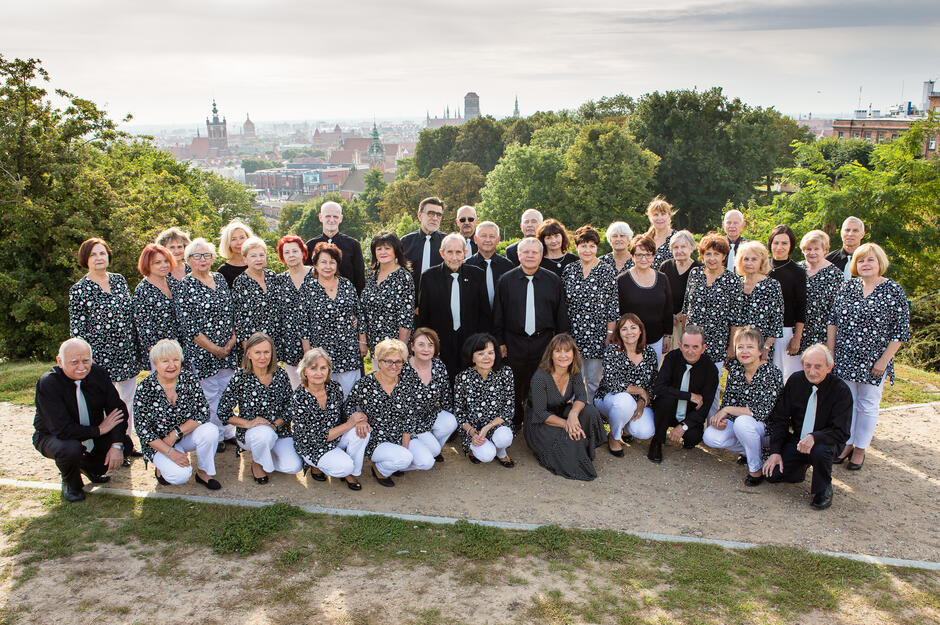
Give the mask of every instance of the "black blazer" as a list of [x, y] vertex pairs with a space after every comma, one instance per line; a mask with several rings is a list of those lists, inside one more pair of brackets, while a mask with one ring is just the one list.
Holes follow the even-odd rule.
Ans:
[[689, 400], [692, 392], [700, 394], [704, 401], [698, 410], [691, 402], [687, 405], [686, 422], [690, 427], [705, 424], [719, 384], [719, 379], [717, 370], [707, 353], [703, 353], [699, 360], [694, 363], [690, 372], [689, 392], [679, 390], [687, 362], [680, 349], [674, 349], [665, 355], [659, 372], [654, 380], [653, 389], [653, 409], [655, 414], [674, 414], [679, 400]]
[[[494, 288], [503, 274], [515, 267], [512, 262], [505, 257], [496, 253], [495, 252], [491, 258], [491, 264], [493, 276]], [[485, 273], [486, 269], [486, 260], [477, 252], [470, 258], [466, 260], [465, 264], [478, 267]]]
[[[422, 268], [422, 257], [426, 236], [421, 229], [401, 237], [401, 241], [405, 255], [411, 263], [411, 271], [416, 291], [419, 291]], [[430, 245], [430, 260], [429, 268], [442, 264], [443, 259], [440, 254], [441, 243], [444, 236], [439, 230], [431, 234]]]
[[[35, 430], [34, 439], [50, 435], [62, 440], [82, 440], [99, 438], [98, 426], [103, 420], [105, 415], [115, 409], [120, 409], [124, 414], [125, 423], [128, 414], [126, 406], [118, 394], [106, 370], [98, 364], [92, 364], [90, 372], [82, 382], [82, 388], [89, 414], [89, 426], [80, 425], [75, 381], [67, 377], [60, 367], [56, 366], [42, 376], [36, 386], [34, 426]], [[123, 443], [125, 427], [120, 424], [108, 432], [105, 436], [111, 443]]]
[[515, 267], [519, 266], [520, 263], [518, 257], [518, 242], [508, 245], [505, 251], [505, 256], [512, 264]]
[[[835, 446], [838, 452], [849, 437], [853, 407], [853, 399], [847, 384], [831, 373], [818, 385], [817, 398], [817, 406], [813, 433], [815, 443]], [[780, 453], [792, 431], [798, 437], [802, 430], [806, 407], [812, 386], [803, 371], [796, 371], [788, 379], [768, 419], [767, 428], [770, 439], [769, 449], [771, 453]]]
[[340, 275], [350, 280], [356, 289], [357, 293], [361, 293], [365, 285], [365, 272], [363, 255], [359, 241], [338, 231], [331, 239], [322, 233], [306, 242], [308, 250], [308, 259], [306, 264], [312, 265], [311, 258], [315, 245], [320, 242], [331, 242], [342, 251], [342, 259], [338, 267]]
[[[452, 313], [450, 305], [452, 278], [450, 269], [443, 264], [429, 269], [423, 274], [418, 301], [419, 312], [417, 319], [419, 326], [433, 328], [441, 337], [454, 334]], [[475, 333], [491, 330], [491, 314], [483, 270], [465, 263], [459, 269], [461, 335], [466, 338]]]

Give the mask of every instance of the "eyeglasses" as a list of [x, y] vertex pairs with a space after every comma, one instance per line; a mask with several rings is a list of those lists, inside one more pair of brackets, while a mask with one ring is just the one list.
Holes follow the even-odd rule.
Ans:
[[215, 256], [211, 253], [208, 252], [204, 253], [194, 253], [190, 254], [190, 258], [196, 260], [212, 259]]
[[399, 360], [395, 360], [383, 359], [378, 361], [386, 366], [394, 368], [402, 367], [405, 361]]
[[476, 221], [476, 217], [462, 217], [457, 220], [461, 223], [473, 222]]
[[435, 211], [425, 211], [425, 215], [432, 218], [441, 219], [443, 216], [443, 212]]
[[654, 255], [653, 254], [645, 253], [636, 253], [638, 254], [633, 254], [633, 257], [637, 259], [650, 259], [654, 257]]

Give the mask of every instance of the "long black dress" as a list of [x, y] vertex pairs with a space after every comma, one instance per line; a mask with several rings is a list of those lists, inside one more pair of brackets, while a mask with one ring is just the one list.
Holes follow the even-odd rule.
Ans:
[[[541, 465], [554, 474], [570, 479], [589, 481], [597, 477], [593, 464], [596, 448], [607, 440], [601, 417], [596, 408], [588, 403], [583, 378], [580, 374], [571, 376], [563, 397], [559, 391], [551, 374], [539, 368], [532, 377], [523, 430], [528, 445]], [[575, 401], [585, 402], [585, 406], [579, 415], [580, 423], [586, 437], [577, 441], [571, 440], [565, 429], [548, 425], [544, 422], [551, 414], [566, 419]]]

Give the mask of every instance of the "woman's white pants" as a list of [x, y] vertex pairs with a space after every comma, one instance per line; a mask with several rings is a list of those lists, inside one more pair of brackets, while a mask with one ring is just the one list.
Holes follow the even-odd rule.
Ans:
[[[387, 477], [398, 471], [403, 471], [409, 469], [415, 459], [412, 452], [399, 444], [384, 442], [377, 445], [372, 454], [371, 459], [375, 465], [378, 472]], [[426, 454], [430, 454], [421, 443], [417, 444], [423, 449]], [[427, 459], [423, 455], [422, 460], [423, 465], [427, 463]], [[429, 456], [432, 466], [434, 461], [433, 456]]]
[[513, 436], [511, 428], [502, 424], [496, 428], [492, 434], [492, 440], [487, 439], [482, 445], [476, 446], [470, 446], [470, 450], [473, 455], [482, 462], [486, 463], [492, 461], [494, 457], [505, 458], [507, 454], [506, 449], [513, 443]]
[[350, 475], [357, 477], [361, 475], [365, 450], [369, 441], [371, 434], [367, 434], [365, 438], [360, 438], [356, 433], [356, 429], [352, 428], [340, 437], [337, 447], [324, 454], [314, 463], [310, 458], [306, 458], [307, 462], [312, 465], [328, 476], [336, 478], [344, 478]]
[[754, 472], [760, 471], [762, 467], [762, 447], [769, 445], [769, 437], [766, 433], [765, 423], [755, 420], [751, 415], [737, 416], [733, 421], [727, 421], [726, 426], [722, 431], [710, 425], [704, 431], [702, 441], [706, 446], [716, 449], [726, 449], [738, 453], [742, 453], [746, 455], [749, 471]]
[[245, 443], [243, 447], [251, 452], [253, 461], [261, 465], [266, 473], [277, 472], [292, 474], [299, 472], [302, 467], [300, 456], [295, 452], [292, 437], [279, 438], [275, 429], [269, 426], [257, 426], [247, 430], [245, 434]]
[[[174, 445], [174, 449], [184, 453], [196, 451], [198, 469], [203, 471], [210, 476], [214, 476], [216, 472], [214, 459], [219, 438], [218, 427], [212, 423], [202, 423], [194, 430], [185, 435]], [[153, 458], [153, 463], [163, 476], [170, 484], [177, 485], [186, 483], [192, 475], [192, 466], [181, 467], [161, 452], [156, 452]]]
[[860, 449], [867, 449], [873, 437], [873, 433], [877, 423], [885, 376], [883, 376], [880, 385], [875, 385], [846, 381], [853, 398], [853, 412], [849, 439], [846, 444], [855, 446]]
[[783, 337], [776, 339], [775, 342], [773, 363], [783, 373], [783, 380], [785, 383], [792, 373], [803, 369], [799, 355], [792, 356], [787, 354], [787, 347], [793, 335], [793, 328], [783, 327]]
[[210, 421], [219, 428], [219, 441], [231, 439], [235, 437], [235, 426], [231, 425], [223, 425], [218, 417], [217, 412], [218, 406], [221, 396], [235, 372], [233, 369], [222, 369], [215, 374], [201, 380], [200, 383], [208, 403], [210, 415]]
[[611, 435], [616, 441], [621, 441], [624, 428], [626, 427], [628, 433], [636, 439], [645, 440], [652, 438], [655, 432], [654, 415], [650, 407], [645, 407], [638, 419], [631, 421], [638, 404], [631, 394], [624, 392], [619, 393], [609, 393], [602, 398], [595, 398], [595, 406], [600, 412], [608, 417]]

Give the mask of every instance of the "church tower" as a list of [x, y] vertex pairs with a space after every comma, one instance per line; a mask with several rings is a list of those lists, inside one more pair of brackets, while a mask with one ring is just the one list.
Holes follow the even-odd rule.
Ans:
[[385, 149], [380, 140], [376, 124], [373, 122], [372, 138], [372, 142], [368, 150], [370, 169], [384, 169], [385, 155]]
[[518, 105], [518, 96], [515, 96], [515, 101], [513, 115], [514, 118], [518, 118], [520, 117], [520, 113]]
[[250, 116], [246, 113], [246, 120], [243, 125], [243, 133], [244, 137], [248, 138], [252, 138], [256, 137], [255, 127], [254, 123], [250, 120]]
[[479, 96], [474, 92], [468, 92], [464, 98], [464, 118], [468, 121], [475, 118], [480, 117], [480, 113]]
[[228, 151], [227, 134], [227, 122], [224, 116], [220, 121], [215, 100], [213, 98], [212, 107], [212, 116], [211, 121], [207, 116], [206, 123], [210, 149], [216, 149], [219, 155]]

